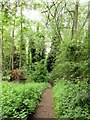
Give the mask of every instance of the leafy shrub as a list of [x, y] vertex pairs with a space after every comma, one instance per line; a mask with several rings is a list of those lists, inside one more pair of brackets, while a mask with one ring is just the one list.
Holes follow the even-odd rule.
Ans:
[[62, 118], [59, 120], [62, 120], [64, 118], [69, 118], [71, 119], [72, 117], [72, 120], [78, 120], [76, 119], [81, 120], [79, 119], [85, 120], [90, 119], [90, 95], [88, 93], [88, 84], [84, 82], [80, 83], [82, 82], [78, 82], [78, 84], [72, 84], [72, 83], [68, 81], [69, 82], [65, 81], [61, 81], [54, 87], [53, 91], [54, 97], [53, 96], [55, 111], [58, 118]]
[[28, 81], [41, 82], [46, 82], [47, 81], [46, 77], [47, 79], [47, 72], [48, 74], [45, 64], [42, 62], [44, 61], [39, 61], [41, 62], [36, 62], [36, 64], [34, 66], [34, 70], [32, 71], [31, 72], [29, 76], [28, 77]]
[[2, 82], [1, 100], [1, 104], [2, 108], [1, 110], [2, 120], [6, 120], [4, 119], [11, 120], [13, 119], [18, 120], [16, 119], [26, 120], [28, 114], [32, 113], [35, 109], [37, 105], [39, 102], [41, 95], [44, 89], [45, 90], [48, 86], [48, 84], [42, 83], [30, 83], [22, 84], [14, 83]]
[[84, 42], [82, 43], [78, 41], [72, 40], [73, 41], [69, 40], [71, 41], [66, 41], [60, 45], [60, 50], [59, 54], [60, 53], [57, 57], [56, 63], [55, 64], [54, 69], [51, 74], [52, 78], [53, 79], [57, 79], [57, 78], [61, 79], [62, 78], [67, 79], [71, 81], [75, 81], [76, 79], [83, 80], [87, 78], [88, 78], [88, 46], [87, 42]]

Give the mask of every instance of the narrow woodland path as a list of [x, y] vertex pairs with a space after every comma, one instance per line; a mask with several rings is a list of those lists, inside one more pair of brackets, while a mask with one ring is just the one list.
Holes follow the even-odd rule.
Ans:
[[[41, 101], [37, 108], [35, 112], [35, 114], [32, 114], [34, 115], [27, 120], [33, 120], [38, 119], [39, 120], [39, 118], [42, 118], [42, 120], [46, 118], [51, 118], [55, 118], [54, 109], [53, 108], [52, 95], [52, 89], [50, 88], [44, 91], [46, 92], [43, 93]], [[48, 120], [49, 120], [50, 119], [48, 119]], [[55, 120], [56, 119], [54, 119], [54, 120]]]

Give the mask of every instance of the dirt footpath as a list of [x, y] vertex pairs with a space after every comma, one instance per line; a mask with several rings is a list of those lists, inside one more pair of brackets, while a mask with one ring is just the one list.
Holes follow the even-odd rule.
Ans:
[[[53, 119], [51, 120], [55, 120], [55, 116], [54, 111], [52, 99], [52, 89], [50, 88], [48, 89], [43, 93], [41, 101], [37, 108], [35, 112], [35, 114], [32, 114], [34, 115], [27, 120], [32, 120], [36, 119], [39, 120], [39, 118], [42, 118], [42, 120], [44, 119], [45, 120], [45, 118], [51, 118]], [[48, 120], [49, 120], [50, 119], [48, 119]]]

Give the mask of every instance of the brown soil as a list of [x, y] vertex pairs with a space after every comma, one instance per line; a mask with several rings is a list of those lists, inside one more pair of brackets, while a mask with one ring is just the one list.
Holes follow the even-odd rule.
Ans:
[[35, 112], [36, 113], [32, 115], [28, 120], [33, 120], [38, 119], [39, 120], [39, 118], [45, 119], [46, 118], [56, 118], [54, 112], [52, 98], [52, 89], [50, 88], [46, 90], [45, 89], [44, 95], [43, 93], [41, 101], [37, 108]]

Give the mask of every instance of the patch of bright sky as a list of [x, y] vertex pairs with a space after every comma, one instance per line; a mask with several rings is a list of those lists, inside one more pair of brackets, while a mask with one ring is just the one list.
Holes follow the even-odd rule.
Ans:
[[[82, 3], [89, 2], [90, 0], [71, 0], [75, 2], [77, 1], [81, 1], [79, 2]], [[48, 2], [52, 2], [54, 0], [44, 0], [42, 1]], [[67, 0], [67, 1], [68, 1], [69, 0]]]
[[[34, 21], [41, 21], [42, 19], [41, 14], [39, 10], [24, 10], [23, 13], [27, 19], [30, 19]], [[89, 2], [90, 0], [71, 0], [75, 2], [78, 1], [80, 1], [81, 5], [82, 4], [86, 2]], [[45, 2], [49, 2], [49, 3], [53, 1], [54, 0], [43, 0]], [[34, 0], [35, 2], [40, 3], [42, 0]], [[9, 1], [13, 3], [15, 1], [16, 0], [11, 0]], [[68, 1], [69, 0], [67, 0], [67, 1]]]
[[[24, 10], [23, 13], [27, 19], [30, 19], [34, 21], [41, 21], [42, 19], [41, 14], [39, 10]], [[79, 1], [80, 1], [81, 4], [85, 4], [83, 3], [89, 2], [89, 0], [73, 0], [74, 2]], [[52, 2], [54, 0], [42, 0], [45, 2]], [[36, 0], [36, 2], [40, 2], [40, 0]]]
[[24, 10], [23, 13], [27, 19], [30, 19], [36, 21], [41, 21], [41, 17], [40, 12], [39, 10]]
[[82, 3], [89, 2], [90, 0], [72, 0], [75, 1], [80, 1], [80, 3]]

